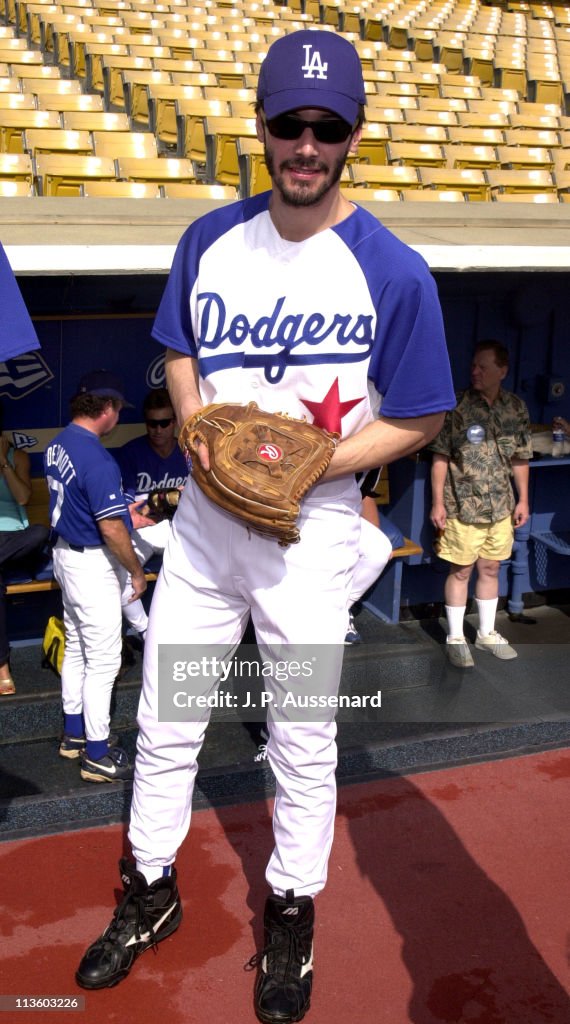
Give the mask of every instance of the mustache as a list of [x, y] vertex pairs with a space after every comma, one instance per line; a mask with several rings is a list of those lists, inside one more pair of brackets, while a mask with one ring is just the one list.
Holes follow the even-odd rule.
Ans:
[[327, 172], [328, 170], [328, 165], [317, 159], [302, 159], [299, 158], [282, 162], [280, 166], [281, 170], [317, 170]]

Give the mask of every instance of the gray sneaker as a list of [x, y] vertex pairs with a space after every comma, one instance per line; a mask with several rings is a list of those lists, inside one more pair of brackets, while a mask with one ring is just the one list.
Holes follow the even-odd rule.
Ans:
[[474, 663], [469, 647], [465, 639], [459, 640], [447, 641], [446, 646], [447, 657], [451, 664], [455, 667], [463, 669], [473, 667]]
[[481, 636], [478, 630], [475, 644], [475, 648], [486, 651], [501, 660], [512, 660], [518, 656], [516, 651], [510, 645], [507, 640], [496, 631], [491, 631], [487, 636]]

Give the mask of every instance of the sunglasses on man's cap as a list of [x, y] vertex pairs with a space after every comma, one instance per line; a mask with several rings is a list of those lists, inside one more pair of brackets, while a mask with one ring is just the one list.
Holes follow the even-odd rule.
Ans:
[[285, 113], [266, 120], [267, 127], [271, 135], [275, 138], [290, 141], [299, 139], [306, 128], [310, 128], [317, 142], [325, 144], [336, 144], [346, 141], [356, 128], [341, 118], [330, 118], [313, 121], [308, 121], [290, 113]]

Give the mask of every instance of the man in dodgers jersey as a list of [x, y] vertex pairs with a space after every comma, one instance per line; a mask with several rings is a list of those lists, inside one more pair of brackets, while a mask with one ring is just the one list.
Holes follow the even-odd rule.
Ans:
[[119, 465], [99, 441], [116, 427], [121, 407], [125, 404], [121, 382], [108, 371], [94, 371], [83, 378], [71, 403], [72, 422], [46, 447], [44, 466], [50, 492], [50, 522], [57, 539], [53, 550], [54, 572], [62, 591], [66, 640], [62, 671], [64, 733], [59, 750], [62, 757], [80, 760], [82, 779], [97, 782], [115, 782], [132, 778], [132, 767], [124, 750], [109, 743], [110, 705], [113, 685], [121, 664], [121, 594], [128, 572], [131, 578], [133, 600], [139, 599], [146, 588], [145, 576], [130, 541], [131, 516], [122, 491]]
[[[142, 503], [151, 490], [183, 488], [188, 474], [188, 467], [185, 457], [179, 447], [175, 435], [175, 417], [167, 388], [157, 388], [148, 392], [143, 402], [143, 414], [147, 433], [133, 439], [113, 452], [120, 469], [124, 491], [132, 501]], [[132, 532], [131, 539], [136, 553], [143, 566], [153, 554], [163, 552], [170, 533], [170, 521], [165, 520]], [[123, 592], [123, 615], [144, 640], [149, 620], [141, 600], [132, 602], [129, 579]]]
[[[120, 862], [126, 894], [109, 927], [87, 951], [77, 971], [77, 982], [90, 989], [117, 983], [144, 949], [174, 931], [182, 915], [173, 861], [190, 825], [192, 792], [209, 712], [198, 721], [177, 723], [158, 720], [158, 644], [218, 644], [221, 658], [234, 652], [250, 610], [260, 648], [278, 644], [325, 645], [340, 652], [330, 690], [336, 693], [340, 678], [347, 609], [359, 545], [361, 499], [354, 473], [393, 461], [425, 445], [437, 433], [454, 396], [436, 287], [423, 260], [340, 192], [338, 183], [348, 153], [357, 150], [366, 98], [359, 59], [352, 45], [334, 32], [302, 30], [274, 41], [261, 67], [257, 96], [257, 134], [264, 144], [273, 190], [212, 212], [192, 224], [180, 241], [152, 334], [165, 345], [168, 388], [180, 423], [206, 403], [256, 401], [261, 408], [306, 418], [342, 436], [327, 472], [302, 502], [299, 543], [285, 548], [255, 533], [208, 501], [190, 480], [181, 499], [151, 608], [144, 660], [144, 680], [139, 709], [139, 735], [129, 836], [137, 866]], [[272, 715], [267, 753], [275, 776], [274, 847], [265, 875], [271, 891], [265, 904], [265, 948], [252, 962], [260, 965], [255, 992], [256, 1015], [265, 1022], [300, 1021], [311, 998], [314, 898], [325, 885], [335, 814], [336, 725], [334, 721], [285, 722]]]

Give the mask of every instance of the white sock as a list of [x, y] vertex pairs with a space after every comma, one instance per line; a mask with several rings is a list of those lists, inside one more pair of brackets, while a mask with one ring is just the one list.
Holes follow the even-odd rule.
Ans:
[[498, 597], [493, 599], [482, 599], [476, 598], [479, 620], [479, 634], [482, 636], [487, 636], [495, 629], [495, 620], [498, 601]]
[[465, 617], [466, 606], [455, 607], [446, 605], [445, 609], [448, 625], [448, 642], [450, 638], [458, 639], [464, 637], [463, 625], [464, 615]]
[[136, 866], [137, 871], [141, 873], [145, 878], [148, 885], [150, 885], [159, 878], [170, 876], [171, 872], [171, 866], [151, 866], [143, 864], [137, 861]]

